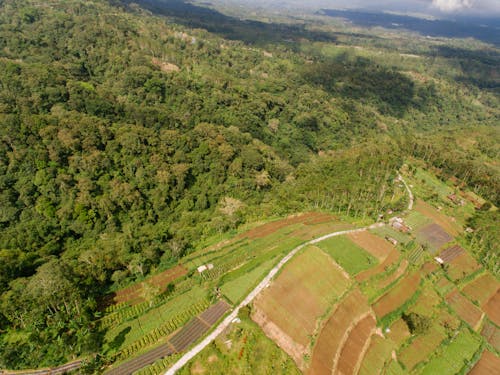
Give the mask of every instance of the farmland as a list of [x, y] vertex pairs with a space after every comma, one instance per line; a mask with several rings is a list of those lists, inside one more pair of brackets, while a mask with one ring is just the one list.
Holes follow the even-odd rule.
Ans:
[[482, 354], [480, 359], [472, 369], [469, 374], [476, 375], [497, 374], [500, 367], [500, 358], [488, 351], [486, 349]]
[[[315, 332], [317, 321], [327, 310], [330, 305], [345, 292], [350, 283], [347, 275], [320, 249], [316, 247], [308, 247], [288, 264], [282, 272], [271, 285], [254, 303], [255, 311], [254, 318], [269, 336], [277, 338], [279, 345], [291, 354], [296, 361], [300, 363], [301, 359], [296, 350], [290, 348], [300, 346], [300, 352], [305, 352], [309, 344], [310, 336]], [[285, 334], [291, 340], [280, 340], [276, 329]]]
[[445, 297], [448, 303], [455, 311], [459, 317], [470, 325], [473, 329], [477, 329], [482, 318], [483, 314], [481, 310], [466, 298], [462, 295], [461, 295], [459, 291], [455, 289]]
[[386, 240], [374, 235], [367, 231], [362, 232], [348, 234], [347, 237], [353, 242], [365, 250], [381, 262], [388, 257], [388, 256], [395, 248]]
[[483, 309], [493, 323], [494, 323], [498, 326], [500, 326], [500, 290], [496, 290], [498, 291], [491, 297], [489, 301], [484, 304]]
[[377, 264], [377, 260], [370, 254], [355, 244], [345, 236], [337, 236], [323, 241], [318, 244], [319, 247], [324, 250], [344, 269], [351, 275], [355, 275]]
[[359, 291], [355, 290], [343, 299], [334, 309], [320, 332], [316, 343], [313, 349], [309, 370], [309, 374], [320, 374], [331, 373], [336, 368], [343, 345], [348, 336], [351, 329], [366, 316], [369, 310], [366, 299]]
[[465, 328], [447, 345], [442, 350], [437, 356], [433, 358], [426, 364], [421, 373], [424, 375], [431, 375], [435, 374], [450, 375], [457, 374], [473, 356], [479, 348], [480, 344], [478, 337]]
[[417, 239], [428, 247], [431, 254], [435, 254], [438, 250], [440, 248], [448, 242], [452, 241], [453, 237], [448, 234], [442, 227], [435, 223], [426, 225], [417, 231]]
[[465, 286], [462, 291], [468, 298], [477, 303], [481, 306], [488, 302], [494, 295], [500, 287], [500, 284], [491, 274], [487, 273], [480, 276]]
[[[240, 323], [234, 323], [215, 341], [190, 362], [180, 373], [195, 374], [221, 373], [224, 367], [245, 373], [249, 367], [258, 372], [273, 369], [273, 373], [294, 374], [301, 372], [309, 374], [338, 373], [367, 375], [374, 372], [390, 374], [435, 373], [446, 366], [447, 356], [456, 360], [445, 373], [456, 373], [462, 369], [464, 361], [479, 360], [479, 348], [486, 343], [494, 348], [498, 345], [499, 329], [493, 324], [497, 318], [497, 281], [475, 261], [464, 244], [453, 239], [460, 227], [450, 218], [423, 201], [417, 201], [417, 208], [404, 218], [413, 230], [405, 234], [385, 226], [370, 230], [332, 237], [302, 248], [281, 270], [255, 300]], [[341, 222], [330, 214], [306, 213], [258, 225], [251, 225], [250, 229], [184, 257], [181, 264], [163, 272], [163, 283], [172, 276], [170, 289], [162, 292], [149, 279], [125, 290], [134, 297], [108, 308], [103, 320], [106, 324], [107, 355], [116, 359], [116, 369], [127, 357], [126, 352], [137, 359], [155, 355], [158, 345], [168, 345], [169, 356], [142, 370], [138, 375], [159, 374], [172, 363], [177, 353], [186, 350], [230, 307], [226, 303], [215, 316], [202, 311], [210, 311], [214, 293], [236, 306], [287, 252], [310, 238], [326, 233], [352, 228], [352, 224]], [[430, 321], [429, 329], [414, 333], [405, 319], [411, 312]], [[441, 256], [444, 262], [441, 267], [428, 253]], [[214, 266], [200, 273], [195, 269], [208, 264]], [[173, 311], [184, 307], [183, 313], [175, 315]]]
[[257, 324], [247, 317], [241, 316], [241, 322], [231, 326], [229, 330], [220, 336], [185, 367], [179, 371], [178, 375], [205, 374], [221, 374], [228, 373], [229, 368], [233, 374], [265, 374], [271, 370], [273, 374], [282, 375], [299, 375], [300, 373], [292, 359], [287, 355], [270, 339], [265, 335]]
[[382, 318], [404, 304], [407, 300], [411, 298], [418, 289], [420, 280], [420, 275], [417, 273], [414, 274], [402, 280], [395, 286], [375, 302], [373, 306], [374, 311], [378, 318]]

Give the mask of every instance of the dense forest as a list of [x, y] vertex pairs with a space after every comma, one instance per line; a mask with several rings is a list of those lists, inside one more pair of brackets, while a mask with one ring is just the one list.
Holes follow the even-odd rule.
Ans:
[[[447, 55], [423, 41], [414, 48], [427, 50], [418, 60], [396, 54], [398, 45], [371, 45], [386, 55], [350, 47], [330, 31], [316, 32], [293, 26], [295, 42], [282, 42], [275, 38], [264, 44], [258, 22], [244, 22], [244, 30], [254, 30], [255, 42], [223, 39], [214, 24], [204, 30], [179, 20], [182, 14], [154, 13], [133, 3], [114, 1], [1, 0], [0, 9], [0, 368], [19, 368], [52, 365], [99, 350], [100, 340], [94, 321], [98, 310], [96, 302], [105, 292], [173, 264], [209, 236], [234, 229], [246, 222], [312, 209], [322, 209], [355, 217], [375, 219], [392, 193], [392, 180], [407, 156], [417, 157], [442, 171], [443, 179], [454, 175], [494, 204], [499, 206], [498, 133], [499, 110], [498, 79], [485, 84], [485, 78], [499, 64], [499, 52], [449, 49]], [[494, 251], [494, 225], [485, 237], [489, 247], [477, 251]], [[473, 223], [493, 222], [498, 215], [480, 213]], [[286, 30], [284, 26], [267, 24], [267, 30]], [[332, 48], [327, 37], [340, 43]]]

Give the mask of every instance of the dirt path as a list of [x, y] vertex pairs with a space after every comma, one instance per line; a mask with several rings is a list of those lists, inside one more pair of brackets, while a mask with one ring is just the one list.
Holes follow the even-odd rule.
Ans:
[[408, 209], [410, 212], [413, 208], [414, 202], [414, 197], [412, 192], [409, 186], [400, 174], [398, 174], [398, 176], [401, 181], [404, 185], [408, 193], [409, 199]]

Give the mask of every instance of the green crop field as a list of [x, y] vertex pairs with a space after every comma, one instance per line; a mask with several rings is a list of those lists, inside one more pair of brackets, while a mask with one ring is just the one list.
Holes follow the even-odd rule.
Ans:
[[351, 275], [355, 275], [362, 271], [372, 267], [377, 264], [377, 260], [371, 255], [344, 236], [337, 236], [320, 242], [317, 247], [319, 247], [327, 252], [335, 261]]
[[472, 333], [467, 329], [464, 329], [446, 345], [438, 355], [430, 360], [422, 370], [422, 375], [432, 375], [436, 374], [443, 375], [450, 375], [457, 374], [468, 362], [474, 355], [479, 348], [481, 343], [480, 338], [476, 335]]
[[277, 262], [276, 257], [257, 266], [252, 270], [248, 272], [243, 274], [237, 278], [230, 281], [222, 285], [221, 290], [222, 292], [231, 302], [236, 303], [240, 301], [240, 299], [250, 292], [251, 288], [255, 286], [265, 275], [273, 266]]
[[207, 301], [207, 292], [198, 286], [193, 286], [191, 290], [172, 299], [160, 306], [149, 311], [145, 314], [141, 316], [122, 323], [106, 331], [104, 338], [104, 351], [108, 353], [113, 353], [129, 345], [143, 336], [157, 328], [183, 311], [187, 310], [192, 306], [201, 301]]

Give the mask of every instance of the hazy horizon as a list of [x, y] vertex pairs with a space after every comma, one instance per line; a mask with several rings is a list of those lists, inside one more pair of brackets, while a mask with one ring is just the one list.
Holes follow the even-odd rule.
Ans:
[[391, 0], [384, 0], [375, 2], [367, 0], [312, 0], [308, 1], [300, 0], [280, 0], [276, 1], [268, 0], [215, 0], [219, 2], [236, 3], [257, 6], [264, 6], [274, 8], [284, 7], [307, 8], [361, 9], [385, 12], [400, 12], [408, 14], [419, 14], [445, 18], [456, 17], [478, 16], [492, 18], [500, 17], [500, 0], [405, 0], [401, 1]]

